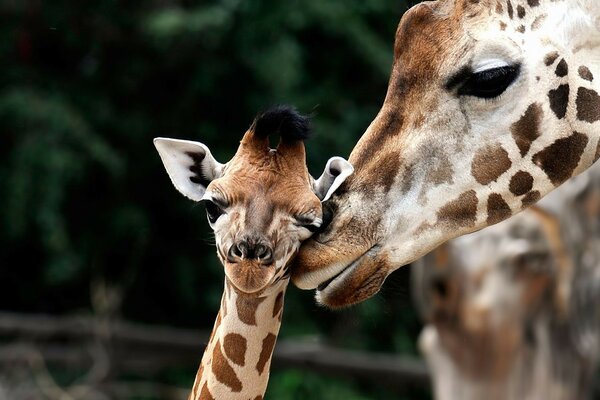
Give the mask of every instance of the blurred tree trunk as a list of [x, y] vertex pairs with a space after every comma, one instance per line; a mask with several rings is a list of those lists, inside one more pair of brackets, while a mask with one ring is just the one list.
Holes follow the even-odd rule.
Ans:
[[436, 400], [523, 399], [577, 400], [591, 398], [600, 349], [600, 163], [593, 168], [563, 185], [536, 206], [502, 223], [448, 243], [424, 258], [413, 271], [414, 295], [426, 324], [420, 338], [420, 346], [430, 367]]

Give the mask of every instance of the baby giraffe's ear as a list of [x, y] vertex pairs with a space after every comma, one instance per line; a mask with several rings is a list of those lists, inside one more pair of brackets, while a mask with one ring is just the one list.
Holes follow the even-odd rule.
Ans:
[[201, 200], [209, 183], [213, 180], [222, 176], [224, 165], [217, 162], [212, 155], [208, 147], [201, 143], [192, 141], [164, 138], [154, 138], [154, 144], [173, 184], [179, 192], [190, 199], [196, 201]]
[[340, 157], [331, 157], [327, 163], [323, 173], [313, 184], [313, 188], [318, 198], [323, 202], [328, 200], [331, 196], [347, 178], [349, 176], [353, 173], [354, 169], [348, 161]]

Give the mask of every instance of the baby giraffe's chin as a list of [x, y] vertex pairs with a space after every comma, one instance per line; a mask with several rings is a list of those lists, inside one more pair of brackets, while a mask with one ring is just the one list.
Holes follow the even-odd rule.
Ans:
[[254, 294], [261, 291], [271, 284], [276, 272], [276, 268], [275, 263], [264, 265], [257, 260], [246, 260], [236, 263], [225, 262], [225, 274], [229, 280], [237, 290], [247, 294]]

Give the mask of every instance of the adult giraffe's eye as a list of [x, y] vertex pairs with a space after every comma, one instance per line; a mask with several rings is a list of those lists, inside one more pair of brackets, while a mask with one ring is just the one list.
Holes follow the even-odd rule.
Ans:
[[458, 95], [463, 96], [474, 96], [480, 98], [491, 99], [499, 96], [518, 78], [520, 71], [520, 65], [507, 66], [509, 65], [471, 73], [458, 89]]
[[206, 200], [204, 201], [207, 214], [207, 217], [210, 223], [215, 223], [218, 219], [224, 212], [224, 210], [218, 205], [212, 201], [210, 200]]

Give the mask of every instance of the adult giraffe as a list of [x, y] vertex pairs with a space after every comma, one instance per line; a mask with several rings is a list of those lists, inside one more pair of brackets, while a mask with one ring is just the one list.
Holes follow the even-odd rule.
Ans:
[[317, 289], [317, 300], [333, 308], [359, 302], [375, 294], [392, 271], [418, 258], [447, 240], [501, 221], [533, 204], [563, 182], [589, 167], [600, 157], [600, 83], [600, 4], [595, 0], [437, 0], [416, 5], [403, 16], [396, 34], [393, 68], [386, 97], [381, 110], [354, 149], [349, 159], [356, 171], [329, 203], [329, 223], [302, 248], [292, 278], [299, 288]]

